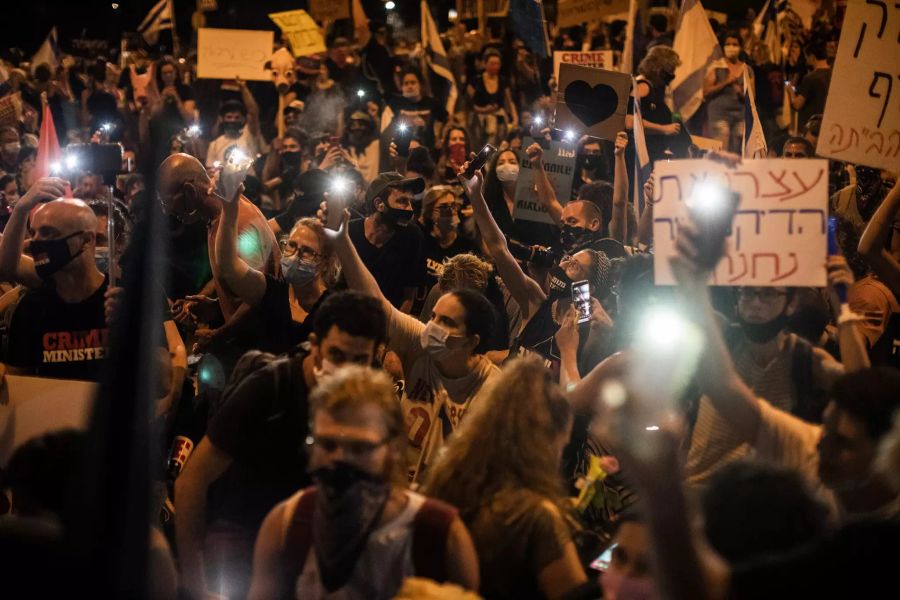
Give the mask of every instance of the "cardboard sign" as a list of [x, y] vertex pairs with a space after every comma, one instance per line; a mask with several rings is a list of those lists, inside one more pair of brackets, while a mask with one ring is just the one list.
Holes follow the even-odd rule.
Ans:
[[609, 50], [601, 51], [554, 51], [554, 78], [558, 81], [560, 64], [575, 64], [589, 67], [613, 70], [613, 51]]
[[900, 10], [886, 10], [875, 3], [849, 2], [847, 8], [826, 102], [824, 115], [816, 150], [818, 155], [892, 171], [900, 171], [900, 67], [900, 53], [897, 41], [900, 34]]
[[198, 78], [221, 79], [234, 79], [268, 81], [271, 77], [264, 67], [272, 53], [274, 34], [270, 31], [230, 29], [201, 28], [198, 32], [198, 55], [197, 74]]
[[23, 114], [23, 105], [20, 91], [0, 99], [0, 126], [18, 126], [21, 122]]
[[279, 26], [287, 40], [295, 57], [305, 56], [326, 52], [325, 42], [320, 30], [316, 23], [305, 10], [295, 10], [269, 14], [269, 18]]
[[629, 0], [559, 0], [557, 11], [557, 23], [560, 28], [580, 25], [581, 23], [599, 20], [607, 15], [627, 11], [629, 6]]
[[710, 182], [727, 187], [741, 195], [740, 203], [727, 244], [727, 253], [716, 267], [711, 280], [712, 285], [731, 286], [826, 286], [826, 235], [828, 211], [828, 161], [820, 159], [763, 159], [743, 161], [735, 170], [710, 160], [685, 160], [659, 161], [655, 162], [654, 211], [653, 235], [655, 250], [654, 264], [655, 282], [659, 285], [675, 284], [668, 261], [675, 252], [674, 246], [679, 224], [689, 219], [686, 204], [698, 184]]
[[332, 22], [342, 19], [350, 19], [350, 9], [348, 0], [309, 0], [309, 12], [314, 19], [323, 22], [327, 21]]
[[[524, 138], [522, 147], [526, 148], [537, 141], [544, 147], [543, 161], [544, 169], [560, 203], [564, 206], [570, 198], [575, 170], [575, 148], [573, 144], [554, 141], [548, 142], [531, 138]], [[513, 216], [517, 219], [553, 224], [553, 220], [538, 199], [535, 188], [536, 171], [528, 157], [523, 155], [519, 157], [520, 169], [516, 187], [516, 199]]]
[[614, 71], [562, 63], [560, 68], [555, 125], [557, 129], [574, 132], [575, 136], [588, 135], [608, 140], [614, 140], [617, 132], [624, 130], [628, 96], [631, 84], [631, 75]]
[[11, 456], [18, 447], [33, 438], [50, 432], [68, 428], [87, 430], [98, 384], [91, 382], [10, 375], [6, 375], [4, 388], [0, 400], [0, 466], [6, 466]]

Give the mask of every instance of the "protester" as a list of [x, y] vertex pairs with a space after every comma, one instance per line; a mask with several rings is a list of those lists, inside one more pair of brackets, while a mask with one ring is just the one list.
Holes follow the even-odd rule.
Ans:
[[823, 113], [825, 108], [825, 100], [827, 96], [831, 78], [831, 68], [827, 60], [827, 56], [824, 44], [815, 42], [806, 50], [812, 64], [812, 70], [804, 76], [798, 87], [794, 87], [789, 84], [785, 87], [789, 94], [792, 107], [798, 111], [798, 122], [804, 124], [814, 115]]
[[223, 103], [219, 110], [219, 118], [221, 134], [210, 143], [206, 158], [206, 166], [212, 166], [216, 163], [223, 163], [226, 159], [226, 153], [230, 152], [232, 148], [237, 148], [245, 155], [252, 158], [258, 154], [260, 147], [259, 139], [260, 133], [259, 110], [255, 100], [246, 83], [242, 81], [238, 83], [241, 91], [241, 100], [230, 100]]
[[253, 583], [248, 597], [258, 599], [286, 596], [302, 598], [339, 594], [354, 597], [369, 595], [392, 598], [406, 577], [416, 576], [456, 583], [468, 589], [477, 589], [479, 579], [475, 551], [467, 529], [451, 507], [406, 489], [404, 467], [405, 424], [387, 374], [361, 367], [347, 367], [325, 378], [312, 396], [312, 442], [310, 470], [314, 486], [299, 492], [273, 509], [262, 524], [253, 559]]
[[744, 127], [743, 85], [746, 65], [740, 58], [741, 50], [740, 37], [735, 33], [729, 32], [722, 41], [724, 58], [714, 63], [707, 72], [704, 81], [703, 92], [707, 105], [709, 124], [715, 138], [721, 142], [726, 150], [736, 152], [740, 150]]
[[[648, 151], [651, 161], [664, 159], [666, 149], [678, 156], [684, 156], [686, 152], [686, 144], [681, 134], [683, 125], [675, 118], [665, 101], [666, 89], [674, 79], [676, 69], [681, 65], [681, 60], [676, 52], [669, 45], [662, 44], [652, 47], [638, 66], [638, 76], [635, 80], [637, 97], [640, 98], [640, 107]], [[633, 116], [626, 117], [626, 126], [633, 129]]]
[[474, 112], [473, 126], [469, 129], [479, 131], [484, 139], [497, 145], [507, 132], [518, 127], [518, 115], [509, 85], [505, 78], [501, 76], [502, 60], [500, 52], [494, 49], [488, 49], [483, 53], [482, 60], [484, 68], [467, 86], [467, 93], [471, 101]]

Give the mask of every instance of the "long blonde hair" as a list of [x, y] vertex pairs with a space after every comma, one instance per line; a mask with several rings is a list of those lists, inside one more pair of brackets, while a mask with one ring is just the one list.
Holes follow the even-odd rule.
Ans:
[[552, 381], [549, 372], [537, 358], [529, 357], [512, 360], [478, 397], [438, 459], [430, 469], [424, 486], [426, 493], [458, 507], [462, 520], [470, 524], [496, 493], [507, 490], [527, 490], [540, 495], [554, 504], [565, 514], [568, 508], [563, 482], [559, 472], [558, 456], [549, 450], [568, 429], [574, 412], [558, 385]]

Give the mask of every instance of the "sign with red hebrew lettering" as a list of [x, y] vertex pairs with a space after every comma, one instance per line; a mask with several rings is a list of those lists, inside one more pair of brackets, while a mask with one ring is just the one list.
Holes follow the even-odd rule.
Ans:
[[817, 155], [892, 171], [900, 171], [900, 42], [900, 3], [879, 0], [867, 2], [848, 2], [825, 108], [824, 116], [817, 145]]
[[804, 286], [821, 287], [826, 285], [825, 263], [827, 247], [828, 162], [821, 159], [766, 159], [745, 161], [734, 169], [709, 160], [676, 160], [655, 162], [654, 215], [653, 231], [655, 251], [654, 265], [655, 281], [660, 285], [675, 284], [668, 261], [675, 252], [675, 240], [679, 225], [689, 219], [685, 203], [699, 186], [701, 190], [709, 183], [724, 186], [740, 194], [740, 201], [727, 242], [727, 253], [715, 268], [710, 284], [726, 286]]

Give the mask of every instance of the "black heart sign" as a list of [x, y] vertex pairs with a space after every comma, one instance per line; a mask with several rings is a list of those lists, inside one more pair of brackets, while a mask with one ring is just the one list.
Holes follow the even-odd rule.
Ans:
[[619, 101], [617, 92], [610, 86], [602, 83], [592, 87], [586, 82], [582, 80], [578, 80], [569, 84], [564, 90], [564, 100], [569, 109], [587, 128], [604, 121], [615, 114]]

